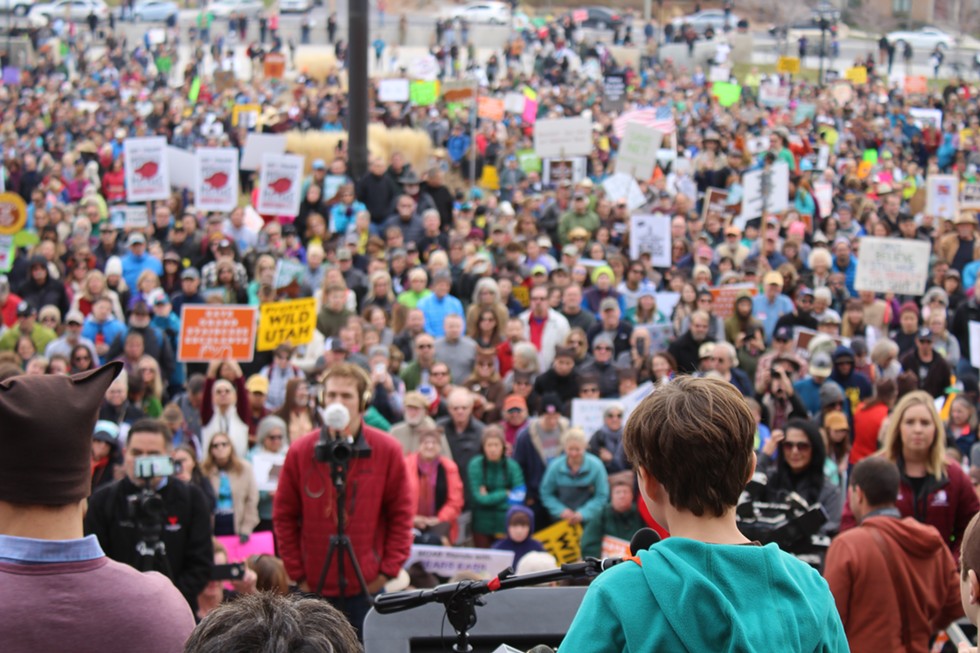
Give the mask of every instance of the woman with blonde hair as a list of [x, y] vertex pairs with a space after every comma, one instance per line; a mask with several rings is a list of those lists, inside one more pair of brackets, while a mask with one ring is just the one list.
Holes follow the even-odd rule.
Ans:
[[154, 271], [147, 269], [141, 272], [137, 279], [135, 291], [130, 294], [129, 307], [131, 308], [141, 301], [149, 305], [152, 303], [149, 298], [151, 292], [161, 287], [160, 279]]
[[144, 355], [138, 360], [137, 370], [143, 383], [143, 395], [141, 405], [142, 410], [150, 417], [159, 418], [163, 411], [164, 389], [158, 361], [150, 355]]
[[70, 310], [78, 310], [87, 317], [92, 311], [92, 306], [99, 297], [108, 296], [112, 304], [112, 313], [119, 321], [124, 321], [124, 314], [118, 294], [113, 290], [108, 288], [106, 281], [106, 275], [98, 269], [93, 269], [87, 273], [80, 287], [80, 292], [74, 295]]
[[495, 279], [488, 277], [482, 277], [477, 280], [472, 295], [472, 302], [466, 311], [465, 322], [467, 326], [466, 335], [476, 340], [479, 334], [479, 316], [486, 310], [492, 310], [495, 315], [498, 335], [502, 334], [509, 315], [507, 309], [500, 301], [500, 291]]
[[[946, 432], [935, 406], [933, 397], [924, 391], [913, 391], [901, 398], [895, 407], [886, 426], [882, 448], [878, 454], [895, 463], [901, 474], [901, 482], [896, 506], [903, 517], [913, 517], [920, 522], [934, 526], [956, 557], [966, 525], [980, 509], [980, 503], [968, 476], [958, 464], [950, 464], [946, 455]], [[848, 504], [842, 518], [841, 531], [856, 525], [853, 515]]]
[[213, 531], [215, 535], [238, 535], [246, 541], [260, 521], [258, 511], [258, 489], [251, 464], [238, 456], [227, 433], [218, 432], [211, 437], [201, 469], [202, 473], [209, 479], [217, 497], [217, 503], [214, 514], [214, 527]]
[[362, 303], [362, 307], [376, 306], [389, 313], [396, 300], [393, 290], [391, 277], [387, 271], [379, 270], [372, 273], [369, 277], [368, 289]]
[[402, 291], [398, 296], [398, 303], [409, 309], [415, 308], [420, 301], [433, 293], [428, 288], [428, 276], [424, 268], [420, 267], [415, 267], [409, 271], [407, 275], [408, 281], [408, 288]]

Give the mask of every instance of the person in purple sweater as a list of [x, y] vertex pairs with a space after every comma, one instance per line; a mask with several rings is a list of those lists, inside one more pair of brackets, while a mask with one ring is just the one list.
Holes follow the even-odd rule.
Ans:
[[195, 624], [188, 603], [168, 579], [157, 572], [143, 573], [107, 558], [94, 535], [83, 537], [83, 518], [90, 489], [92, 436], [103, 395], [124, 366], [116, 362], [73, 377], [56, 375], [16, 376], [0, 381], [0, 629], [3, 653], [31, 653], [69, 648], [76, 653], [107, 653], [132, 650], [136, 641], [141, 652], [170, 653], [181, 651]]

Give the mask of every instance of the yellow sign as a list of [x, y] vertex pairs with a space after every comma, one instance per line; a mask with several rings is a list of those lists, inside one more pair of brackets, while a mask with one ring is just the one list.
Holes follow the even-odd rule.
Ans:
[[243, 119], [247, 127], [253, 127], [257, 124], [258, 118], [261, 112], [261, 106], [258, 104], [237, 104], [233, 107], [232, 118], [232, 125], [237, 127]]
[[786, 56], [782, 56], [778, 58], [777, 67], [777, 72], [796, 75], [800, 73], [800, 60], [798, 57]]
[[867, 77], [867, 69], [862, 66], [856, 66], [846, 69], [844, 76], [845, 79], [855, 84], [866, 84], [868, 80]]
[[480, 181], [481, 186], [486, 189], [496, 191], [500, 188], [498, 171], [493, 165], [484, 165]]
[[285, 343], [295, 346], [312, 342], [317, 317], [314, 298], [302, 298], [294, 300], [262, 304], [260, 308], [260, 317], [257, 341], [257, 351], [270, 351]]
[[546, 551], [554, 556], [560, 565], [575, 562], [581, 559], [580, 544], [581, 535], [583, 530], [581, 525], [573, 526], [566, 521], [562, 520], [534, 534], [533, 538], [542, 543]]
[[25, 203], [21, 196], [12, 192], [0, 193], [0, 235], [12, 235], [18, 233], [24, 228], [27, 218], [27, 208]]

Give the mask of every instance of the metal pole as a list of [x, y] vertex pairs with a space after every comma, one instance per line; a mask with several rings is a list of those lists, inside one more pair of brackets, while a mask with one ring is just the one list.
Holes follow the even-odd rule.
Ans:
[[821, 34], [821, 41], [819, 57], [819, 66], [818, 85], [822, 86], [824, 82], [824, 63], [826, 44], [827, 20], [821, 16], [820, 20]]
[[471, 170], [470, 180], [472, 185], [475, 185], [477, 173], [476, 168], [477, 157], [476, 156], [477, 149], [476, 142], [477, 134], [478, 102], [479, 84], [474, 79], [474, 91], [470, 116], [471, 128], [470, 156], [471, 160], [470, 164]]
[[369, 21], [368, 0], [350, 0], [348, 18], [348, 84], [349, 100], [348, 105], [349, 171], [353, 179], [357, 179], [366, 173], [368, 157], [367, 126], [369, 117], [368, 94], [369, 79], [368, 74]]

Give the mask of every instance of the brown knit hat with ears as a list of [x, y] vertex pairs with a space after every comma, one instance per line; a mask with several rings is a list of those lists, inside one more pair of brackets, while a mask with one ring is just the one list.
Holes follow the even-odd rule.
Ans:
[[28, 505], [62, 506], [76, 503], [90, 495], [91, 489], [91, 445], [94, 428], [105, 392], [124, 367], [121, 362], [113, 362], [92, 371], [73, 376], [53, 375], [20, 375], [0, 382], [0, 501]]

